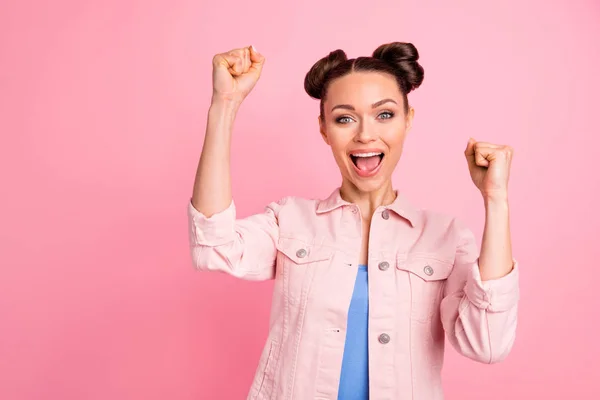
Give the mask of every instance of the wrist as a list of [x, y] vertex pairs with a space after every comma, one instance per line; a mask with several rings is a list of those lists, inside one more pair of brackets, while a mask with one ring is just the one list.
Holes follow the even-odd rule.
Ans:
[[499, 207], [503, 208], [508, 206], [509, 201], [508, 200], [508, 195], [505, 193], [495, 193], [493, 194], [483, 194], [483, 200], [486, 208], [495, 207], [495, 208]]
[[209, 118], [217, 120], [221, 120], [223, 119], [233, 121], [236, 117], [236, 116], [241, 104], [241, 101], [230, 100], [222, 98], [218, 98], [213, 96], [209, 109]]
[[211, 106], [223, 107], [228, 108], [238, 109], [243, 101], [243, 99], [239, 95], [229, 94], [225, 94], [213, 92], [211, 100]]

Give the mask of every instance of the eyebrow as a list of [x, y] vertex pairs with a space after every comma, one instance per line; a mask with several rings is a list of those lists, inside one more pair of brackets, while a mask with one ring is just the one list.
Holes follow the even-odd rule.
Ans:
[[[388, 99], [384, 99], [372, 104], [371, 108], [376, 108], [388, 102], [393, 102], [391, 103], [397, 104], [397, 102], [392, 99], [386, 98]], [[351, 105], [345, 104], [341, 104], [333, 107], [331, 111], [333, 111], [338, 108], [342, 109], [346, 109], [350, 110], [355, 111], [355, 108]]]

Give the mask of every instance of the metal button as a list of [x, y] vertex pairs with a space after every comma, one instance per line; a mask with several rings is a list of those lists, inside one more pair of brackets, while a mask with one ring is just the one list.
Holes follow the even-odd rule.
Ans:
[[430, 276], [434, 273], [434, 271], [432, 267], [428, 265], [426, 266], [425, 266], [424, 270], [425, 274], [426, 274]]
[[300, 249], [296, 252], [296, 256], [300, 258], [304, 258], [307, 254], [307, 251], [304, 249]]
[[389, 267], [389, 263], [385, 261], [380, 263], [379, 264], [378, 266], [381, 271], [386, 271]]
[[385, 344], [389, 343], [391, 339], [389, 335], [385, 333], [383, 333], [379, 335], [378, 339], [380, 343]]
[[386, 208], [382, 213], [382, 218], [386, 220], [389, 219], [389, 212]]

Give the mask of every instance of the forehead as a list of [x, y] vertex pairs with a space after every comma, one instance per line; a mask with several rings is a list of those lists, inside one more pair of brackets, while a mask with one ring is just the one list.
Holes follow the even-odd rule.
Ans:
[[389, 74], [376, 72], [353, 72], [331, 82], [327, 92], [326, 102], [331, 104], [336, 103], [342, 103], [358, 105], [362, 104], [366, 104], [370, 105], [382, 99], [387, 98], [397, 99], [399, 105], [402, 99], [402, 95], [395, 78]]

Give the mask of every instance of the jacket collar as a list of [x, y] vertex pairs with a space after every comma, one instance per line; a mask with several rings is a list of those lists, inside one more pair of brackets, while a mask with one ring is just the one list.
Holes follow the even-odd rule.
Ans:
[[[421, 223], [421, 214], [418, 209], [413, 206], [407, 198], [406, 196], [396, 191], [396, 198], [393, 203], [392, 203], [384, 207], [399, 215], [399, 216], [408, 220], [413, 228]], [[325, 199], [317, 201], [317, 214], [326, 213], [345, 205], [352, 205], [352, 203], [345, 201], [341, 196], [340, 191], [340, 187], [338, 187]]]

